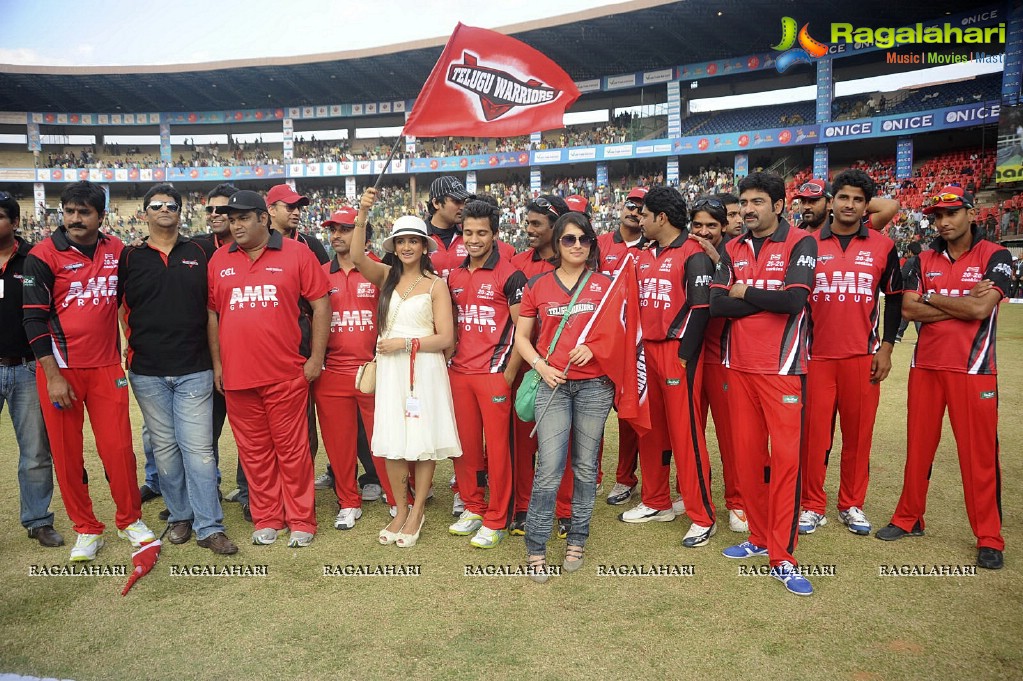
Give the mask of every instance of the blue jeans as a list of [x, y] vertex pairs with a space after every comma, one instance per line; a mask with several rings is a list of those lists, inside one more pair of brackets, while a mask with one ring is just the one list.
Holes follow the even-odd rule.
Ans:
[[10, 367], [0, 366], [0, 413], [6, 401], [9, 406], [19, 451], [18, 475], [20, 498], [20, 522], [27, 530], [54, 524], [54, 515], [49, 509], [53, 491], [53, 470], [51, 453], [40, 406], [36, 383], [36, 361], [31, 361], [24, 364]]
[[525, 542], [529, 555], [544, 555], [553, 525], [556, 497], [566, 465], [570, 434], [572, 446], [571, 462], [574, 482], [571, 525], [566, 542], [574, 546], [585, 546], [595, 499], [599, 448], [608, 415], [613, 403], [614, 385], [605, 377], [591, 379], [569, 380], [554, 393], [543, 381], [539, 384], [536, 399], [538, 417], [553, 395], [553, 401], [537, 427], [538, 451], [537, 466], [527, 516]]
[[159, 481], [159, 475], [149, 431], [144, 419], [141, 434], [145, 460], [144, 468], [145, 478], [145, 485], [157, 494], [161, 493]]
[[212, 405], [213, 375], [211, 370], [180, 376], [145, 376], [129, 372], [129, 379], [147, 426], [159, 475], [161, 491], [170, 515], [170, 522], [190, 520], [198, 538], [204, 539], [215, 533], [224, 531], [222, 511], [218, 496], [217, 471], [212, 441]]

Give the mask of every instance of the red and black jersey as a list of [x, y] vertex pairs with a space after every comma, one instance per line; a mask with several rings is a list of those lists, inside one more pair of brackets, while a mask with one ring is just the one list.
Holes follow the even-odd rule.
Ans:
[[550, 261], [540, 257], [539, 252], [532, 248], [514, 255], [511, 259], [512, 266], [522, 272], [528, 280], [542, 273], [555, 270], [554, 266]]
[[[437, 250], [430, 254], [431, 261], [436, 272], [446, 280], [452, 270], [460, 266], [468, 256], [468, 252], [465, 247], [462, 235], [458, 230], [454, 234], [449, 245], [445, 245], [442, 238], [431, 225], [430, 237], [437, 243]], [[500, 255], [503, 259], [510, 260], [515, 254], [514, 249], [508, 244], [497, 240], [495, 244]]]
[[219, 331], [224, 387], [229, 390], [240, 390], [293, 380], [300, 374], [305, 360], [300, 353], [299, 302], [316, 300], [326, 295], [329, 288], [327, 277], [314, 255], [308, 247], [273, 231], [265, 249], [255, 261], [235, 244], [219, 249], [210, 260], [208, 305], [219, 317]]
[[642, 236], [637, 242], [630, 244], [626, 242], [622, 236], [620, 229], [597, 236], [597, 242], [599, 249], [600, 261], [599, 270], [606, 274], [613, 275], [620, 266], [626, 255], [631, 252], [636, 256], [648, 245], [648, 240]]
[[[745, 282], [750, 288], [780, 292], [797, 286], [812, 292], [816, 265], [816, 243], [807, 232], [792, 227], [783, 219], [773, 234], [763, 240], [757, 254], [752, 233], [748, 232], [728, 242], [714, 277], [713, 288], [727, 289], [737, 282]], [[811, 325], [809, 306], [805, 305], [796, 314], [782, 314], [761, 309], [745, 316], [733, 317], [725, 326], [725, 365], [730, 368], [751, 373], [785, 375], [801, 375], [806, 373]]]
[[814, 288], [809, 298], [813, 324], [811, 357], [815, 359], [843, 359], [876, 353], [881, 347], [880, 322], [881, 312], [880, 295], [902, 293], [902, 275], [895, 246], [891, 239], [861, 223], [858, 233], [850, 238], [834, 235], [828, 222], [811, 237], [817, 241], [818, 254]]
[[[952, 260], [942, 239], [935, 239], [930, 249], [921, 253], [905, 282], [905, 289], [922, 295], [930, 291], [946, 296], [957, 297], [968, 295], [975, 284], [984, 279], [990, 279], [1003, 297], [1008, 289], [1011, 273], [1011, 256], [1007, 249], [985, 240], [979, 241], [975, 230], [972, 248], [956, 260]], [[997, 374], [995, 345], [998, 305], [984, 320], [967, 320], [952, 319], [922, 324], [911, 366], [922, 368], [972, 374]]]
[[32, 248], [30, 244], [20, 237], [15, 236], [16, 247], [9, 260], [0, 267], [0, 357], [11, 358], [22, 357], [30, 360], [33, 356], [23, 324], [23, 298], [22, 285], [25, 262]]
[[663, 248], [652, 245], [640, 253], [637, 270], [640, 313], [644, 339], [654, 341], [681, 339], [686, 333], [693, 309], [709, 308], [709, 292], [714, 270], [713, 262], [696, 242], [689, 239], [687, 232], [682, 232], [672, 243]]
[[212, 252], [208, 241], [197, 241], [180, 235], [168, 255], [146, 243], [139, 246], [126, 246], [119, 258], [117, 291], [125, 312], [128, 367], [136, 374], [155, 376], [183, 376], [212, 368], [207, 335], [208, 318], [207, 307], [208, 284], [207, 269]]
[[457, 347], [450, 365], [452, 370], [469, 374], [504, 372], [513, 349], [514, 329], [510, 308], [521, 303], [522, 290], [526, 283], [525, 276], [500, 255], [497, 250], [493, 250], [485, 263], [474, 270], [469, 270], [469, 258], [449, 273], [448, 284], [457, 312]]
[[[92, 258], [83, 253], [67, 236], [63, 229], [59, 229], [49, 238], [36, 245], [26, 259], [23, 285], [25, 324], [35, 355], [39, 358], [51, 353], [61, 368], [96, 368], [120, 364], [120, 337], [117, 320], [118, 261], [123, 248], [122, 242], [116, 237], [100, 233]], [[45, 321], [45, 330], [33, 333], [33, 322]], [[50, 353], [44, 350], [46, 342], [50, 342]]]
[[[575, 291], [567, 289], [553, 270], [533, 277], [527, 282], [519, 312], [520, 317], [535, 318], [539, 327], [539, 336], [533, 347], [545, 358], [552, 341]], [[582, 332], [593, 315], [611, 284], [611, 278], [601, 273], [594, 272], [590, 276], [573, 307], [553, 353], [547, 361], [552, 366], [562, 371], [569, 363], [568, 354], [576, 345]], [[599, 377], [606, 374], [595, 359], [584, 366], [571, 365], [567, 379], [575, 380]], [[580, 284], [585, 274], [578, 279]]]
[[[371, 283], [355, 268], [346, 273], [336, 257], [322, 267], [329, 280], [328, 294], [331, 307], [331, 320], [326, 359], [326, 370], [341, 373], [356, 373], [363, 364], [372, 360], [375, 354], [378, 332], [376, 320], [380, 289]], [[375, 255], [369, 254], [372, 259], [379, 260]]]

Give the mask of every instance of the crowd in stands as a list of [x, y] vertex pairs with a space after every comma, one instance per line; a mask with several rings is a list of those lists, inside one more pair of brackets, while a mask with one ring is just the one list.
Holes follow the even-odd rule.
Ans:
[[998, 99], [1001, 83], [1001, 74], [991, 74], [972, 79], [894, 92], [880, 92], [836, 98], [832, 105], [833, 120], [837, 121], [864, 118], [881, 115], [896, 115], [916, 111], [946, 107], [994, 99]]

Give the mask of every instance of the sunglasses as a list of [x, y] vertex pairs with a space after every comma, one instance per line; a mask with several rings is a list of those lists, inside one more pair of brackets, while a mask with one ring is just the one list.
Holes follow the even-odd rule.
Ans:
[[594, 242], [594, 237], [584, 234], [582, 235], [568, 234], [561, 236], [560, 241], [561, 245], [567, 248], [570, 248], [575, 246], [577, 242], [581, 247], [590, 247]]
[[155, 211], [160, 211], [162, 208], [166, 207], [169, 212], [175, 213], [180, 210], [180, 205], [174, 202], [155, 201], [148, 203], [147, 209], [151, 209]]
[[540, 197], [533, 200], [531, 204], [540, 208], [542, 212], [548, 212], [552, 214], [556, 217], [560, 217], [560, 214], [555, 206], [549, 201], [542, 197]]
[[724, 203], [714, 198], [701, 198], [694, 202], [692, 207], [695, 211], [704, 207], [709, 207], [718, 210], [724, 210]]
[[933, 206], [939, 203], [946, 203], [959, 202], [964, 207], [973, 207], [964, 197], [954, 193], [949, 192], [945, 192], [930, 198], [929, 205]]
[[627, 201], [624, 203], [624, 207], [629, 210], [638, 210], [642, 208], [642, 204], [631, 201]]
[[811, 182], [806, 182], [800, 186], [798, 193], [816, 196], [818, 198], [826, 195], [825, 188], [821, 183], [809, 181]]
[[0, 191], [0, 201], [8, 201], [13, 199], [13, 197], [10, 193], [6, 192]]
[[206, 206], [205, 210], [208, 215], [219, 215], [226, 216], [227, 214], [226, 206]]
[[274, 205], [282, 205], [286, 207], [287, 212], [294, 212], [300, 210], [303, 206], [299, 203], [289, 204], [282, 201], [274, 203]]

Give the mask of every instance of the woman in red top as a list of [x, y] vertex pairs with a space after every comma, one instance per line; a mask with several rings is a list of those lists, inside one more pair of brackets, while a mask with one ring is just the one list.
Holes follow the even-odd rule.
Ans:
[[[575, 571], [581, 567], [596, 491], [598, 451], [605, 423], [614, 398], [614, 387], [586, 345], [577, 345], [580, 335], [610, 287], [611, 279], [598, 271], [599, 253], [595, 233], [588, 219], [580, 213], [568, 213], [557, 220], [554, 227], [555, 254], [552, 262], [556, 269], [536, 276], [527, 283], [520, 309], [515, 338], [515, 350], [543, 377], [536, 395], [539, 448], [536, 471], [527, 517], [525, 538], [531, 578], [539, 582], [547, 581], [546, 544], [551, 533], [556, 496], [566, 464], [570, 434], [572, 443], [571, 461], [574, 477], [571, 529], [568, 534], [564, 570]], [[547, 352], [568, 306], [579, 287], [579, 293], [553, 352], [549, 357]], [[530, 340], [536, 324], [540, 331], [536, 348]]]

